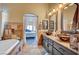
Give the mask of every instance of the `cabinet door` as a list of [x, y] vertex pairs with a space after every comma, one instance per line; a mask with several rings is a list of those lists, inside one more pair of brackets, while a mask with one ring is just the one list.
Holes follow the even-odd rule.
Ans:
[[45, 48], [46, 39], [44, 35], [43, 38], [43, 47]]
[[57, 49], [53, 47], [53, 55], [62, 55]]
[[44, 45], [45, 43], [45, 49], [48, 53], [49, 49], [49, 46], [48, 41], [45, 41]]
[[51, 45], [49, 45], [49, 53], [52, 54], [53, 54], [53, 46]]
[[50, 39], [49, 40], [49, 53], [52, 54], [53, 54], [53, 46], [54, 42]]
[[48, 53], [49, 46], [49, 42], [47, 37], [43, 36], [43, 46]]
[[55, 43], [54, 42], [54, 47], [58, 50], [65, 55], [76, 55], [76, 53], [68, 49], [63, 46], [59, 45], [61, 44]]
[[43, 37], [43, 46], [45, 49], [45, 39]]
[[44, 35], [43, 37], [43, 47], [46, 48], [47, 44], [47, 39]]

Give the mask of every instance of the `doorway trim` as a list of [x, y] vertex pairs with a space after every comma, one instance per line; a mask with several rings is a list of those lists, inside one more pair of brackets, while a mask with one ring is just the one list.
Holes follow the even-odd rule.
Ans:
[[30, 13], [24, 13], [23, 18], [23, 39], [25, 44], [26, 44], [26, 40], [24, 32], [25, 32], [24, 27], [25, 23], [24, 25], [24, 18], [26, 14], [31, 14], [36, 16], [37, 18], [37, 27], [36, 25], [37, 33], [37, 45], [38, 43], [38, 16], [36, 14]]

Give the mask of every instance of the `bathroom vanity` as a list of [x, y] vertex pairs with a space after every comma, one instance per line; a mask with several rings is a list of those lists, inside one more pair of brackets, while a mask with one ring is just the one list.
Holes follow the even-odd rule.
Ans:
[[59, 38], [52, 35], [46, 35], [44, 32], [43, 37], [43, 46], [48, 53], [52, 55], [75, 55], [79, 54], [78, 51], [71, 48], [70, 47], [70, 43], [68, 42], [61, 41]]

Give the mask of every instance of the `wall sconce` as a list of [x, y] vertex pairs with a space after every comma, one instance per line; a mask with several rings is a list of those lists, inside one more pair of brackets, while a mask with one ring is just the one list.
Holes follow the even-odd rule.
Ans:
[[71, 6], [75, 3], [71, 3], [71, 4], [68, 5]]
[[47, 15], [50, 16], [55, 12], [57, 11], [54, 9], [52, 10], [54, 11], [52, 11]]
[[52, 12], [51, 10], [51, 14], [52, 14], [57, 11], [55, 10], [54, 8]]
[[67, 7], [63, 8], [65, 9], [69, 8]]
[[53, 9], [53, 13], [54, 12], [57, 10]]
[[61, 4], [60, 3], [59, 8], [62, 8], [63, 6], [63, 4]]
[[54, 10], [57, 11], [58, 11], [58, 7], [57, 9]]
[[49, 16], [53, 15], [52, 14], [51, 11], [48, 15]]
[[63, 5], [67, 4], [68, 3], [63, 3]]

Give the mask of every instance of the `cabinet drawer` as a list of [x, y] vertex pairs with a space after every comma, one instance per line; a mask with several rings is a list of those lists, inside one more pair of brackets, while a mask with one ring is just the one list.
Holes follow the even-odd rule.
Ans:
[[48, 38], [45, 36], [43, 36], [43, 39], [47, 41], [48, 41]]
[[54, 47], [62, 53], [62, 54], [67, 55], [73, 55], [77, 54], [72, 51], [62, 46], [55, 42], [54, 45]]
[[48, 43], [48, 39], [45, 37], [43, 37], [43, 45], [44, 49], [48, 52], [49, 44]]
[[54, 45], [54, 41], [50, 39], [49, 38], [49, 43], [50, 45]]
[[62, 55], [57, 49], [53, 48], [53, 55]]

